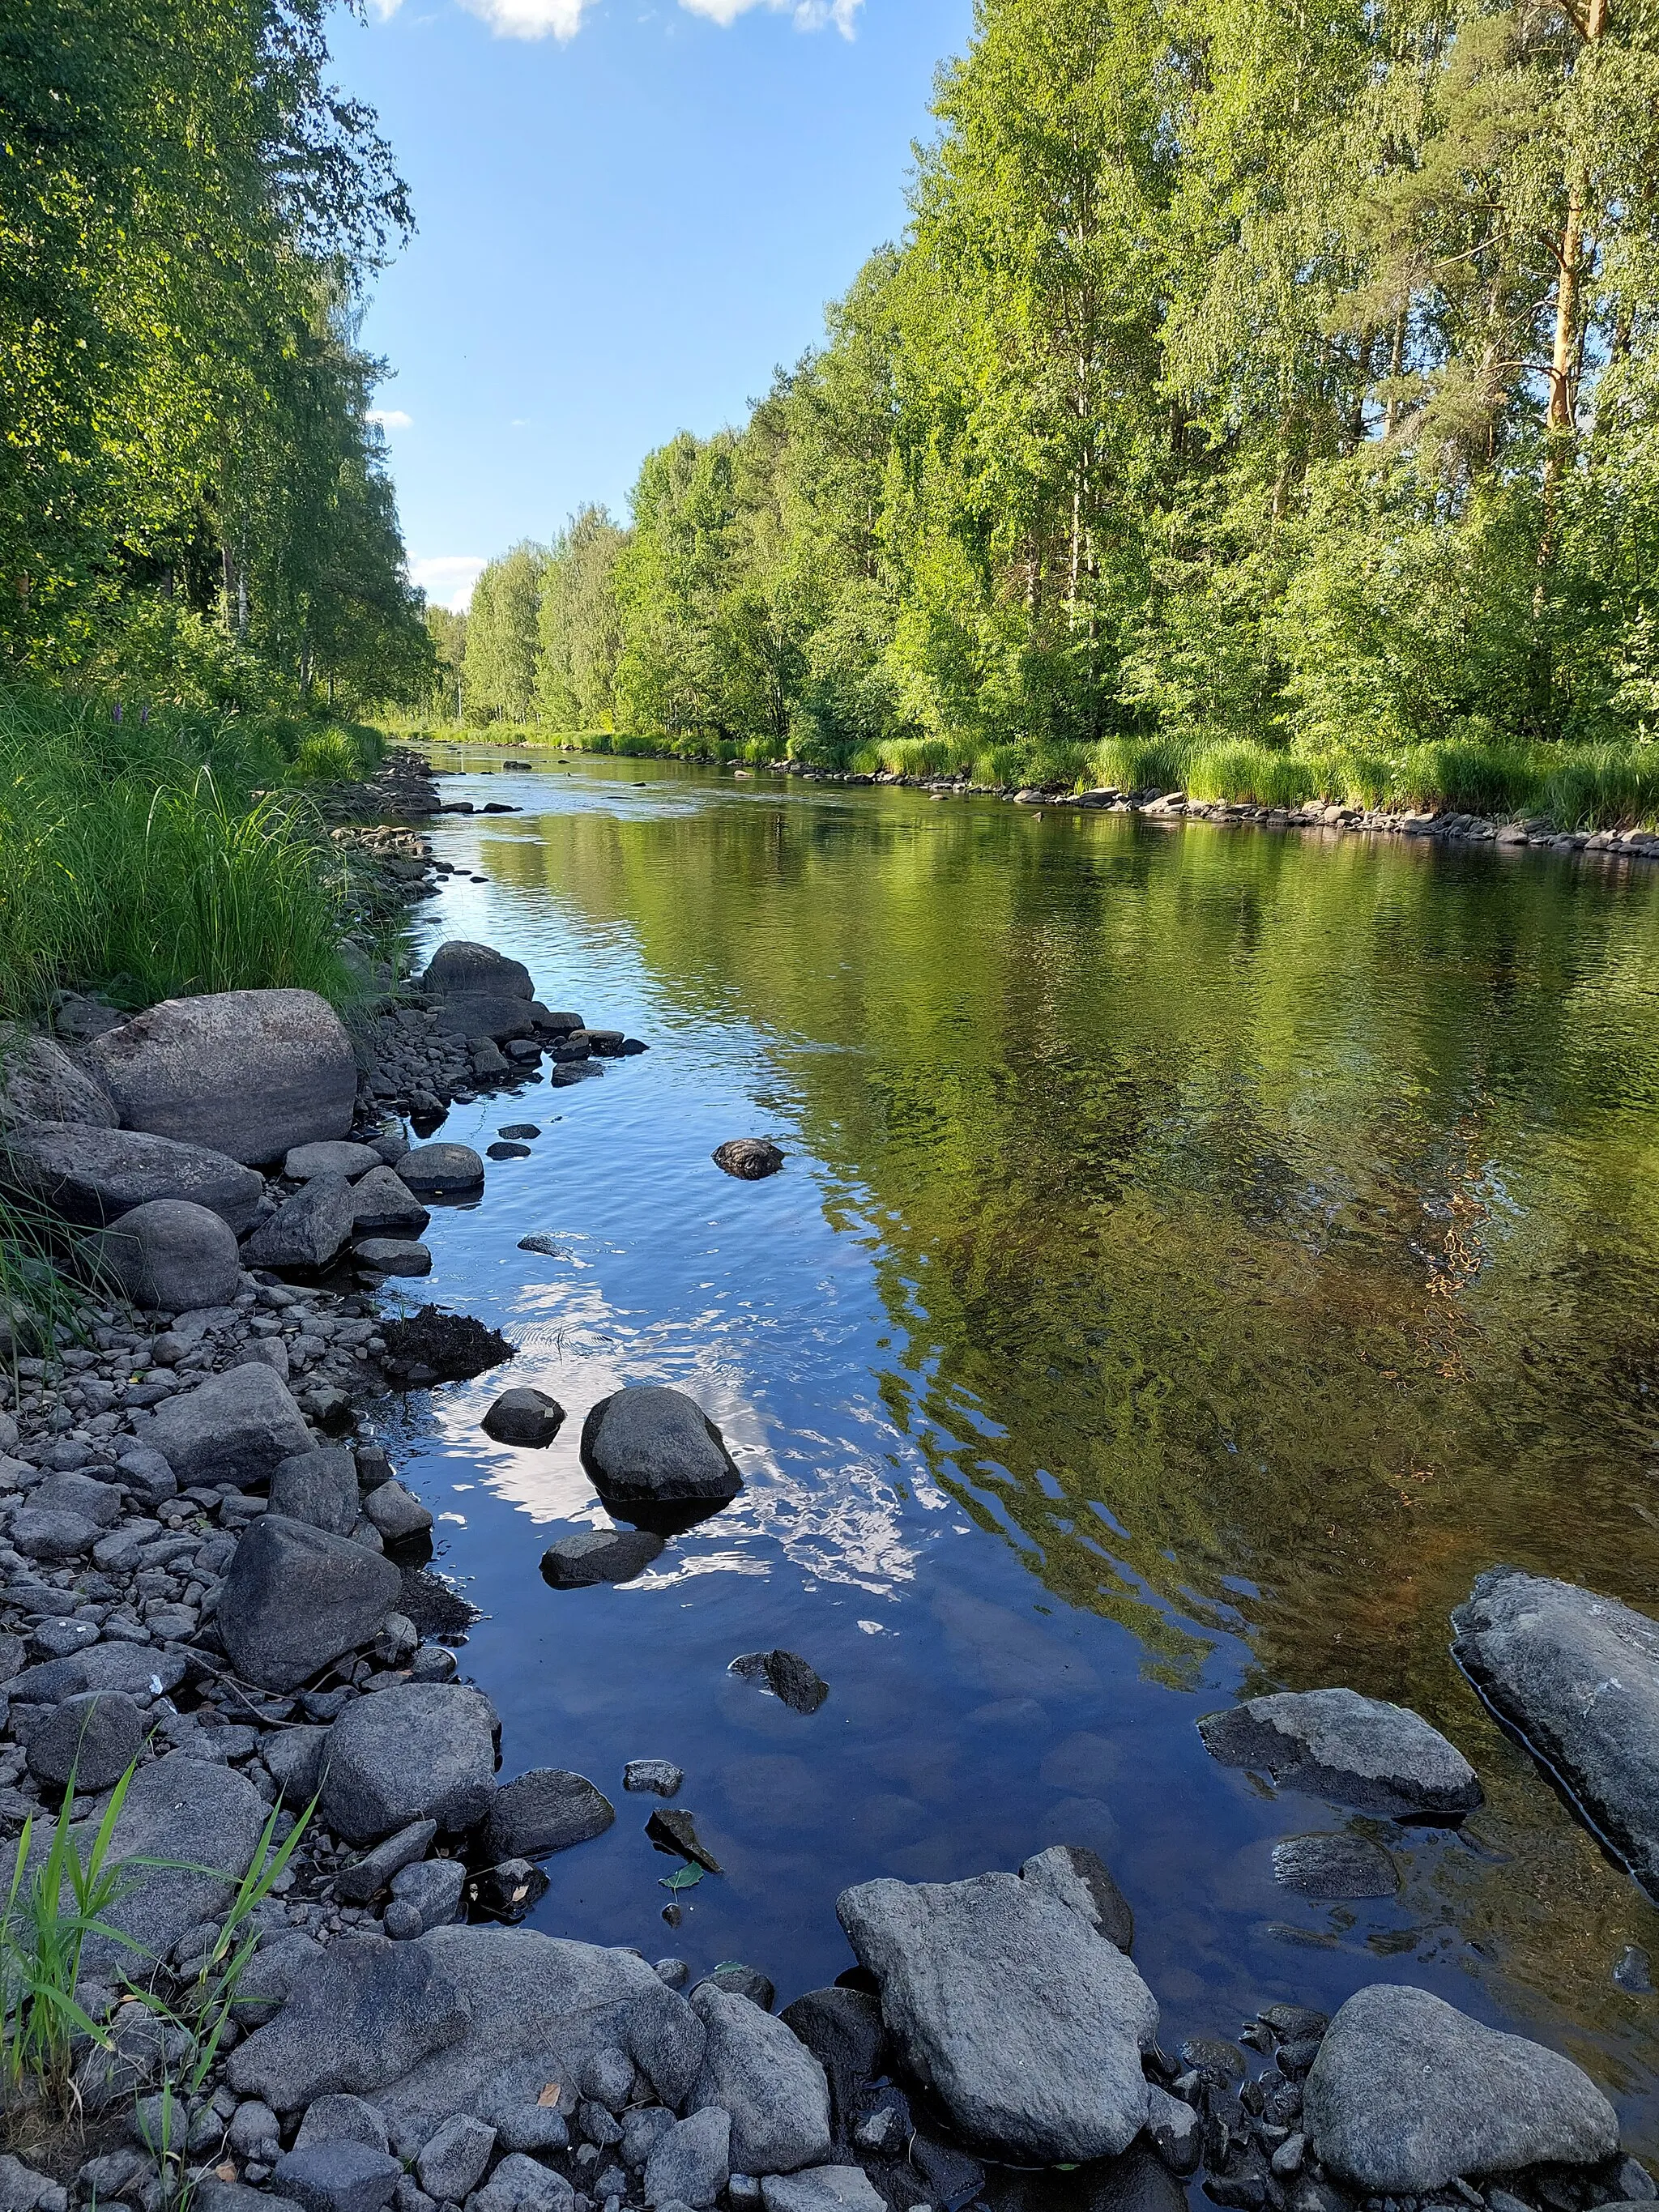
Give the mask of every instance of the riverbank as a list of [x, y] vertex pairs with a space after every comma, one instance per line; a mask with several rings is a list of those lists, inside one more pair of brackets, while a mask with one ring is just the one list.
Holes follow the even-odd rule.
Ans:
[[[1314, 2009], [1268, 2005], [1237, 2039], [1160, 2050], [1153, 1994], [1125, 1957], [1124, 1899], [1092, 1851], [1062, 1846], [969, 1884], [866, 1884], [841, 1898], [858, 1986], [811, 1991], [772, 2021], [764, 1966], [720, 1967], [683, 2003], [683, 1964], [450, 1921], [459, 1910], [516, 1915], [534, 1898], [537, 1858], [597, 1836], [615, 1814], [601, 1784], [558, 1768], [496, 1784], [489, 1709], [455, 1680], [458, 1604], [417, 1561], [428, 1506], [398, 1486], [384, 1451], [341, 1441], [391, 1386], [441, 1376], [453, 1333], [402, 1338], [363, 1284], [337, 1291], [311, 1279], [342, 1220], [408, 1235], [403, 1202], [481, 1189], [486, 1162], [459, 1146], [413, 1147], [380, 1120], [374, 1066], [359, 1067], [346, 1128], [264, 1130], [323, 1148], [264, 1179], [239, 1256], [251, 1277], [219, 1311], [100, 1319], [112, 1341], [64, 1380], [21, 1371], [6, 1577], [20, 1641], [65, 1618], [76, 1668], [102, 1649], [109, 1683], [13, 1675], [21, 1801], [46, 1798], [46, 1695], [131, 1698], [173, 1749], [140, 1769], [147, 1850], [201, 1859], [208, 1845], [161, 1818], [185, 1780], [225, 1832], [242, 1835], [273, 1792], [299, 1806], [327, 1761], [324, 1800], [260, 1954], [260, 1996], [288, 1998], [267, 2028], [256, 2008], [186, 2112], [191, 2163], [208, 2195], [245, 2185], [310, 2207], [476, 2201], [481, 2212], [647, 2202], [802, 2212], [1098, 2200], [1173, 2208], [1201, 2165], [1211, 2202], [1321, 2212], [1389, 2194], [1398, 2203], [1592, 2204], [1647, 2197], [1651, 2182], [1611, 2148], [1608, 2109], [1567, 2062], [1401, 1990], [1363, 1991], [1332, 2027]], [[482, 1035], [514, 1066], [552, 1076], [607, 1056], [537, 1001], [511, 947], [451, 946], [428, 963], [412, 1027], [428, 1058]], [[647, 1535], [646, 1478], [731, 1494], [729, 1455], [672, 1408], [641, 1458], [605, 1433], [609, 1400], [581, 1408], [596, 1486]], [[1469, 1792], [1468, 1771], [1421, 1722], [1392, 1809], [1427, 1809], [1424, 1791]], [[339, 1043], [316, 1015], [305, 1083], [247, 1079], [238, 1114], [263, 1116], [278, 1091], [344, 1095]], [[736, 1654], [744, 1695], [818, 1698], [793, 1654]], [[143, 2204], [164, 2178], [139, 2147], [74, 2189]], [[151, 1923], [151, 1948], [182, 1955], [223, 1908], [198, 1893], [177, 1937]], [[91, 1521], [90, 1552], [32, 1552], [53, 1512]], [[1413, 2160], [1401, 2161], [1389, 2103], [1408, 2076], [1419, 2123]], [[331, 1595], [354, 1638], [301, 1674]], [[1375, 1782], [1388, 1708], [1370, 1710], [1349, 1747]], [[412, 831], [386, 832], [415, 885], [432, 879]], [[94, 1060], [143, 1093], [122, 1048], [107, 1042]], [[1323, 1746], [1315, 1795], [1353, 1788]], [[228, 1060], [247, 1048], [246, 1015], [214, 1033]], [[667, 1825], [678, 1864], [694, 1874], [696, 1830]], [[545, 1405], [499, 1414], [494, 1433], [553, 1419]], [[460, 1334], [465, 1373], [506, 1350]], [[231, 1162], [217, 1168], [222, 1205], [249, 1197]], [[40, 1605], [42, 1587], [82, 1600], [70, 1616]], [[101, 1486], [118, 1509], [101, 1522], [82, 1511]], [[1285, 1764], [1247, 1744], [1248, 1762], [1286, 1781]], [[561, 1558], [595, 1571], [592, 1545]]]

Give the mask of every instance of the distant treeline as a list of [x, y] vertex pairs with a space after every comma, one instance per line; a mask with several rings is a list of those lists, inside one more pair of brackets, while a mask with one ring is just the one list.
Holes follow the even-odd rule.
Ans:
[[431, 685], [432, 652], [410, 586], [380, 434], [367, 416], [380, 365], [356, 339], [362, 284], [410, 227], [406, 194], [370, 112], [329, 87], [321, 0], [32, 0], [9, 13], [0, 46], [0, 683], [70, 684], [140, 702], [264, 708], [422, 696]]
[[1306, 762], [1437, 745], [1632, 744], [1659, 735], [1659, 4], [1649, 0], [981, 0], [968, 55], [943, 67], [902, 241], [875, 255], [830, 316], [827, 343], [777, 380], [742, 429], [676, 439], [644, 461], [626, 529], [589, 508], [550, 547], [521, 544], [486, 569], [465, 631], [449, 617], [438, 647], [466, 714], [841, 760], [969, 763], [1000, 781], [1042, 760], [1087, 772], [1106, 747], [1277, 749]]

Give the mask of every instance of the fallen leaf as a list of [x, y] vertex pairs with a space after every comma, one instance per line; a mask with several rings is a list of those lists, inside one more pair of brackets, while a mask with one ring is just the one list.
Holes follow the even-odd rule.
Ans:
[[227, 2160], [215, 2169], [216, 2176], [222, 2181], [234, 2183], [237, 2179], [237, 2169], [233, 2162]]
[[557, 2082], [550, 2082], [544, 2087], [537, 2100], [538, 2107], [550, 2108], [557, 2106], [562, 2092], [562, 2085]]
[[696, 1886], [703, 1879], [705, 1869], [700, 1865], [690, 1863], [679, 1867], [672, 1875], [660, 1880], [659, 1885], [672, 1893], [678, 1893]]

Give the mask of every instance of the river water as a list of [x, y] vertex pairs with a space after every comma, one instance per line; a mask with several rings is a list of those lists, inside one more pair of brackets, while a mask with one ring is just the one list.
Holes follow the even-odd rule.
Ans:
[[[607, 1836], [555, 1859], [534, 1923], [550, 1932], [763, 1969], [786, 2000], [851, 1964], [833, 1903], [854, 1880], [960, 1878], [1068, 1840], [1099, 1850], [1137, 1912], [1136, 1958], [1163, 2008], [1164, 2048], [1282, 1998], [1331, 2007], [1369, 1980], [1408, 1981], [1571, 2053], [1615, 2097], [1632, 2148], [1659, 2152], [1659, 1998], [1624, 1994], [1610, 1977], [1626, 1943], [1659, 1955], [1659, 1918], [1486, 1714], [1448, 1655], [1448, 1614], [1483, 1568], [1506, 1560], [1659, 1610], [1659, 877], [1615, 878], [1553, 859], [1352, 838], [1322, 841], [592, 759], [483, 775], [500, 753], [439, 751], [445, 793], [525, 810], [434, 823], [435, 852], [471, 872], [422, 910], [420, 943], [481, 939], [527, 962], [544, 1000], [650, 1042], [597, 1081], [455, 1107], [442, 1133], [482, 1147], [507, 1122], [538, 1122], [532, 1158], [492, 1165], [482, 1203], [434, 1218], [432, 1297], [501, 1327], [522, 1349], [512, 1369], [407, 1402], [386, 1430], [406, 1477], [439, 1516], [440, 1563], [483, 1609], [464, 1661], [503, 1714], [505, 1773], [552, 1765], [587, 1773], [619, 1808]], [[1242, 1693], [1337, 1684], [1412, 1705], [1480, 1771], [1488, 1803], [1458, 1831], [1352, 1817], [1213, 1764], [1194, 1723]], [[626, 1588], [556, 1593], [538, 1572], [548, 1541], [605, 1519], [578, 1461], [581, 1416], [601, 1395], [637, 1381], [685, 1389], [726, 1431], [748, 1489]], [[1350, 1828], [1383, 1844], [1400, 1869], [1396, 1898], [1330, 1905], [1275, 1887], [1274, 1840]], [[667, 1757], [723, 1873], [684, 1894], [679, 1929], [623, 1761]], [[477, 1422], [507, 1379], [551, 1391], [571, 1417], [549, 1451], [495, 1447]], [[832, 1690], [804, 1717], [726, 1674], [732, 1656], [781, 1644], [805, 1655]], [[777, 1179], [744, 1186], [710, 1163], [723, 1139], [771, 1134], [790, 1155]]]

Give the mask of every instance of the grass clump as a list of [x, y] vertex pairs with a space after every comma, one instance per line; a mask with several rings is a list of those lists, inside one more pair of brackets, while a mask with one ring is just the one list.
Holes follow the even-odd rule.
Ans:
[[282, 749], [270, 735], [210, 718], [182, 714], [119, 723], [107, 707], [82, 702], [0, 696], [0, 1014], [39, 1012], [57, 988], [99, 989], [116, 1005], [139, 1007], [165, 997], [245, 988], [302, 986], [344, 1004], [353, 990], [337, 946], [344, 932], [344, 886], [301, 799], [258, 794], [286, 772]]

